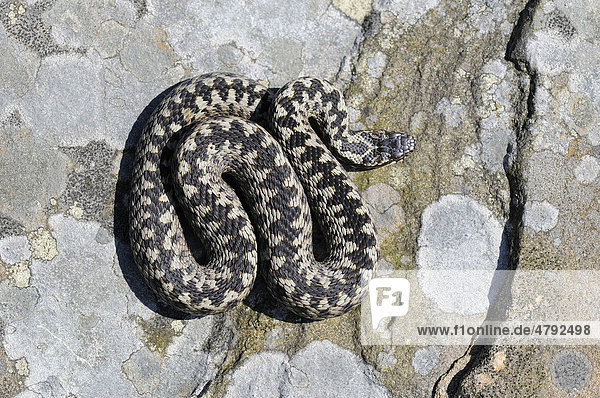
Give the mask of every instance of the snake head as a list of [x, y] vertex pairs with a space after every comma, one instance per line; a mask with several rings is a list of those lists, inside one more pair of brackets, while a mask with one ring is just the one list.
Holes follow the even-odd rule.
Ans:
[[[406, 134], [381, 130], [374, 131], [366, 130], [352, 132], [357, 136], [356, 141], [345, 146], [346, 152], [338, 154], [338, 158], [343, 164], [346, 169], [352, 171], [367, 170], [383, 166], [393, 162], [401, 161], [406, 155], [414, 150], [415, 146], [415, 141], [413, 137]], [[348, 152], [352, 155], [348, 157]]]
[[379, 157], [387, 163], [402, 160], [406, 155], [414, 150], [415, 146], [415, 141], [413, 137], [409, 135], [401, 133], [380, 131], [378, 135], [379, 135], [377, 150]]

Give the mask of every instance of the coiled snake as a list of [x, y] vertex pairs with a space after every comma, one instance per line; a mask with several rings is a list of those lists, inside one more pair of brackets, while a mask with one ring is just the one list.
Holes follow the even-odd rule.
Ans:
[[[215, 73], [188, 79], [177, 84], [156, 108], [143, 129], [134, 158], [130, 199], [130, 241], [136, 263], [144, 278], [155, 293], [177, 309], [194, 314], [216, 313], [231, 307], [245, 298], [253, 285], [259, 265], [270, 292], [290, 310], [303, 317], [319, 319], [340, 315], [358, 304], [371, 277], [379, 255], [374, 226], [357, 190], [336, 158], [352, 168], [373, 168], [398, 160], [414, 149], [414, 140], [409, 135], [379, 131], [350, 132], [344, 102], [340, 91], [326, 81], [314, 78], [301, 78], [285, 85], [274, 95], [259, 82], [231, 74]], [[187, 244], [178, 214], [185, 215], [207, 253], [206, 261], [197, 262]], [[314, 258], [311, 214], [319, 225], [328, 251], [325, 259], [318, 261]], [[172, 176], [164, 175], [171, 169]]]

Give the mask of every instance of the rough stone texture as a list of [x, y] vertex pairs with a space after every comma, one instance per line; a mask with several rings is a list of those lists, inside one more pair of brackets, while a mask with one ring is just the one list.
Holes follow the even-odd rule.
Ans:
[[[417, 138], [417, 150], [404, 164], [352, 174], [376, 222], [382, 247], [382, 268], [454, 269], [463, 267], [598, 268], [600, 104], [599, 9], [595, 0], [468, 0], [332, 0], [207, 2], [195, 0], [173, 2], [137, 0], [0, 0], [0, 397], [100, 396], [193, 397], [485, 396], [588, 396], [599, 389], [599, 356], [596, 347], [396, 347], [360, 346], [357, 311], [323, 322], [299, 323], [268, 297], [260, 281], [244, 305], [220, 316], [189, 319], [169, 309], [146, 289], [132, 263], [127, 238], [127, 197], [132, 151], [145, 118], [165, 89], [183, 78], [215, 70], [237, 71], [277, 86], [300, 75], [313, 74], [329, 79], [345, 91], [353, 127], [407, 131]], [[489, 288], [489, 280], [463, 284], [465, 291], [481, 298]], [[445, 302], [444, 286], [430, 284], [430, 297]]]
[[36, 85], [22, 97], [21, 106], [24, 120], [32, 129], [34, 135], [46, 138], [51, 146], [60, 146], [83, 145], [95, 137], [103, 137], [104, 122], [104, 100], [102, 82], [102, 67], [95, 52], [86, 57], [68, 54], [50, 56], [43, 59], [37, 74]]
[[29, 259], [31, 255], [31, 251], [30, 250], [27, 242], [27, 238], [23, 236], [11, 236], [0, 240], [0, 259], [8, 264], [14, 264], [21, 261], [25, 261]]
[[493, 275], [490, 271], [474, 281], [469, 275], [449, 273], [447, 278], [436, 274], [428, 274], [427, 270], [493, 270], [499, 268], [505, 269], [506, 247], [502, 243], [502, 227], [488, 209], [467, 196], [457, 195], [446, 195], [423, 211], [421, 228], [418, 242], [420, 247], [416, 259], [419, 270], [419, 284], [424, 294], [443, 311], [464, 314], [485, 313], [488, 309], [488, 296], [490, 292]]
[[116, 156], [115, 151], [108, 147], [103, 141], [92, 141], [83, 147], [70, 147], [62, 148], [62, 152], [68, 156], [73, 166], [72, 171], [68, 175], [65, 189], [54, 205], [56, 209], [64, 211], [77, 219], [90, 220], [95, 220], [106, 226], [110, 227], [113, 221], [112, 210], [115, 193], [114, 178], [116, 173], [114, 172]]
[[[71, 394], [78, 396], [110, 395], [133, 396], [137, 393], [152, 393], [158, 396], [167, 396], [175, 390], [192, 391], [191, 383], [200, 384], [206, 372], [212, 372], [202, 347], [212, 326], [211, 319], [193, 320], [181, 327], [168, 326], [173, 331], [169, 337], [167, 331], [158, 332], [145, 339], [139, 339], [150, 327], [152, 312], [140, 305], [128, 309], [130, 299], [134, 298], [115, 260], [114, 240], [98, 242], [97, 236], [102, 229], [98, 223], [79, 221], [71, 217], [56, 215], [50, 218], [49, 226], [57, 242], [58, 255], [50, 261], [36, 260], [31, 261], [32, 275], [30, 286], [24, 289], [2, 284], [0, 288], [3, 305], [0, 310], [0, 315], [8, 324], [4, 337], [4, 347], [9, 358], [26, 360], [27, 374], [25, 385], [28, 391], [48, 396]], [[185, 370], [186, 374], [176, 378], [182, 363], [190, 363]], [[164, 338], [170, 339], [168, 347], [162, 347]], [[182, 360], [180, 352], [186, 352], [186, 358]]]
[[24, 227], [30, 229], [43, 224], [46, 214], [44, 207], [52, 198], [58, 196], [65, 186], [65, 172], [66, 166], [64, 157], [43, 138], [38, 138], [20, 119], [19, 112], [15, 111], [4, 123], [0, 123], [0, 162], [2, 169], [0, 176], [0, 212]]
[[[513, 170], [513, 190], [515, 197], [515, 212], [523, 221], [511, 263], [525, 269], [598, 269], [599, 246], [597, 237], [598, 225], [598, 163], [597, 159], [600, 104], [598, 76], [600, 69], [598, 35], [600, 24], [598, 3], [591, 1], [541, 1], [530, 1], [521, 15], [519, 25], [507, 50], [507, 57], [531, 79], [528, 101], [529, 109], [526, 122], [520, 132], [519, 152]], [[600, 383], [598, 376], [599, 351], [595, 346], [570, 347], [550, 346], [541, 350], [530, 347], [487, 347], [474, 351], [471, 371], [460, 382], [459, 393], [469, 395], [476, 393], [485, 396], [596, 396]], [[498, 352], [504, 354], [506, 366], [499, 371], [490, 366]], [[521, 389], [508, 395], [506, 385], [518, 385]], [[510, 312], [520, 314], [520, 308], [511, 308]]]
[[436, 347], [432, 346], [433, 347], [422, 348], [417, 350], [414, 355], [412, 365], [417, 373], [421, 375], [425, 375], [432, 371], [435, 367], [439, 361], [439, 353]]
[[280, 85], [300, 75], [315, 74], [331, 78], [337, 74], [346, 57], [351, 54], [355, 39], [360, 33], [360, 24], [348, 19], [328, 1], [321, 0], [315, 1], [275, 2], [266, 0], [252, 1], [251, 6], [240, 0], [229, 2], [226, 7], [219, 3], [190, 1], [186, 0], [174, 7], [162, 2], [154, 3], [156, 23], [166, 34], [174, 50], [182, 59], [182, 65], [197, 70], [228, 70], [253, 76], [258, 79], [269, 79], [272, 85]]
[[317, 396], [372, 397], [376, 398], [389, 396], [386, 390], [375, 381], [371, 369], [354, 354], [326, 340], [313, 342], [298, 352], [290, 358], [286, 355], [281, 353], [266, 352], [253, 355], [246, 360], [233, 375], [230, 385], [225, 396], [229, 398], [246, 397], [266, 397], [270, 396], [307, 398]]

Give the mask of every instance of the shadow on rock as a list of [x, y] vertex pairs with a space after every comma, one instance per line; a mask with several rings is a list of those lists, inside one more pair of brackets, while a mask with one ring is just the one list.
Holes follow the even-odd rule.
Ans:
[[243, 303], [253, 310], [263, 314], [271, 318], [290, 323], [306, 323], [313, 322], [313, 320], [306, 319], [299, 316], [290, 311], [284, 306], [276, 300], [273, 297], [269, 292], [263, 277], [259, 274], [248, 296]]
[[171, 86], [152, 100], [140, 114], [133, 125], [127, 139], [120, 164], [114, 200], [114, 235], [117, 257], [125, 280], [136, 297], [147, 307], [158, 314], [175, 319], [186, 319], [191, 317], [187, 314], [182, 313], [172, 308], [162, 301], [157, 299], [155, 295], [145, 282], [135, 263], [129, 244], [129, 220], [128, 205], [131, 177], [135, 148], [143, 128], [153, 111], [164, 97], [175, 87]]

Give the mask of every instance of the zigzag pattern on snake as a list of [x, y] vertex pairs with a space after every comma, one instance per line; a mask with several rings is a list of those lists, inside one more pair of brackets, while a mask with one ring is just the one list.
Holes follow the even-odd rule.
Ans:
[[[274, 95], [259, 82], [232, 74], [216, 73], [188, 79], [176, 85], [154, 110], [142, 132], [135, 154], [130, 199], [130, 241], [136, 264], [152, 290], [174, 307], [187, 313], [204, 314], [220, 312], [232, 307], [248, 295], [260, 267], [270, 292], [290, 310], [302, 317], [320, 319], [339, 315], [358, 305], [380, 256], [375, 228], [359, 193], [340, 163], [357, 168], [373, 168], [399, 160], [414, 149], [414, 140], [409, 135], [379, 131], [350, 131], [343, 96], [331, 83], [315, 78], [301, 78], [285, 85]], [[176, 209], [181, 208], [207, 253], [206, 261], [198, 263], [189, 248]], [[322, 231], [328, 254], [318, 262], [313, 253], [312, 216]], [[174, 153], [166, 168], [165, 153]], [[165, 175], [165, 170], [171, 170], [172, 176]]]

